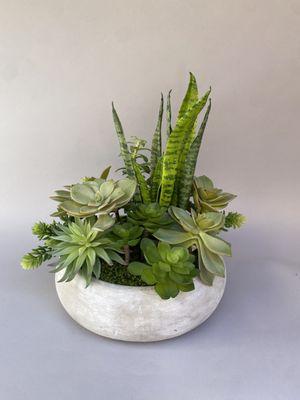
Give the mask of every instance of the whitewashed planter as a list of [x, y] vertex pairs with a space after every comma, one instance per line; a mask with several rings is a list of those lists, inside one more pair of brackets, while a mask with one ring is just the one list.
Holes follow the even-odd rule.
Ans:
[[133, 287], [113, 284], [94, 279], [89, 287], [85, 289], [85, 283], [82, 277], [78, 275], [71, 282], [63, 283], [58, 283], [60, 272], [56, 276], [56, 287], [59, 299], [67, 312], [74, 320], [87, 329], [102, 336], [125, 341], [146, 342], [163, 340], [181, 335], [193, 329], [201, 324], [214, 312], [224, 293], [226, 279], [216, 277], [212, 287], [204, 286], [198, 278], [194, 279], [195, 287], [194, 291], [184, 293], [180, 292], [176, 299], [162, 300], [156, 293], [152, 287]]

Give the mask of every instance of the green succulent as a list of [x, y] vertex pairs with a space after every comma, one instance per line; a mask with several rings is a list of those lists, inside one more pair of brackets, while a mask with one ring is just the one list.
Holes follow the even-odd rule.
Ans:
[[142, 226], [150, 232], [152, 233], [161, 227], [165, 227], [170, 226], [173, 222], [168, 213], [167, 212], [167, 208], [161, 206], [157, 203], [152, 203], [148, 204], [140, 204], [134, 209], [128, 211], [128, 215], [127, 219], [133, 224], [137, 225]]
[[90, 284], [93, 274], [99, 279], [101, 271], [101, 260], [112, 266], [114, 260], [120, 264], [124, 264], [123, 260], [118, 253], [122, 252], [117, 243], [114, 243], [102, 233], [94, 229], [90, 222], [76, 218], [76, 221], [70, 223], [66, 226], [61, 225], [55, 232], [55, 236], [51, 237], [50, 244], [53, 249], [53, 255], [59, 257], [59, 261], [57, 267], [52, 271], [55, 272], [66, 270], [60, 281], [71, 281], [79, 271], [85, 278], [87, 286]]
[[127, 223], [119, 223], [114, 226], [109, 237], [113, 240], [118, 241], [123, 246], [127, 245], [132, 247], [137, 245], [139, 242], [144, 229], [143, 228], [143, 227], [126, 222]]
[[198, 253], [198, 260], [200, 272], [200, 277], [203, 283], [211, 286], [215, 275], [223, 277], [225, 276], [224, 262], [221, 256], [231, 256], [231, 248], [229, 243], [215, 235], [224, 227], [225, 217], [223, 213], [210, 212], [203, 214], [197, 214], [192, 208], [192, 213], [176, 207], [170, 207], [170, 213], [177, 223], [182, 227], [183, 231], [160, 229], [153, 234], [157, 239], [174, 245], [182, 245], [188, 247], [196, 246]]
[[141, 276], [142, 280], [149, 285], [155, 285], [155, 290], [162, 299], [167, 299], [176, 297], [180, 291], [190, 291], [194, 289], [193, 279], [198, 273], [193, 262], [194, 262], [194, 256], [190, 254], [187, 248], [183, 247], [171, 247], [168, 243], [159, 242], [157, 247], [151, 239], [143, 238], [140, 246], [143, 252], [146, 262], [147, 263], [137, 262], [135, 261], [129, 264], [128, 271], [134, 275]]
[[124, 179], [117, 181], [109, 180], [107, 181], [101, 178], [98, 179], [90, 180], [67, 187], [66, 190], [58, 190], [51, 198], [59, 202], [58, 210], [66, 212], [68, 215], [76, 217], [86, 217], [94, 215], [107, 215], [112, 211], [122, 207], [128, 203], [134, 195], [136, 188], [136, 181], [132, 179]]
[[193, 196], [195, 205], [198, 211], [202, 213], [209, 212], [217, 212], [227, 207], [229, 202], [233, 200], [237, 196], [232, 194], [224, 192], [220, 189], [214, 187], [212, 180], [204, 175], [199, 177], [194, 177], [193, 192]]
[[232, 229], [240, 228], [246, 221], [246, 217], [243, 215], [239, 213], [235, 212], [230, 212], [226, 215], [225, 220], [225, 228], [234, 228]]

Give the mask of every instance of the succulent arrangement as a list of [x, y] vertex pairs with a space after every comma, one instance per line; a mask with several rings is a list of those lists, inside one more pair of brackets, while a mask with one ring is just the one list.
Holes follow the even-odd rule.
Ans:
[[[146, 140], [135, 137], [127, 141], [118, 114], [112, 104], [113, 119], [124, 165], [121, 169], [123, 176], [119, 181], [109, 178], [111, 167], [107, 167], [98, 177], [85, 177], [80, 182], [66, 186], [61, 190], [57, 190], [51, 198], [58, 203], [56, 211], [50, 215], [54, 218], [53, 223], [37, 222], [31, 230], [41, 243], [21, 259], [21, 266], [27, 270], [34, 269], [50, 259], [54, 259], [53, 272], [63, 271], [60, 281], [69, 282], [78, 274], [83, 276], [88, 287], [93, 279], [105, 280], [108, 275], [115, 284], [125, 284], [132, 277], [131, 284], [152, 285], [162, 299], [174, 298], [181, 291], [190, 291], [194, 289], [194, 279], [199, 279], [206, 285], [212, 286], [215, 276], [225, 277], [224, 256], [231, 256], [231, 245], [219, 236], [230, 228], [240, 228], [245, 221], [245, 216], [236, 212], [226, 213], [225, 209], [236, 196], [215, 187], [211, 179], [204, 175], [195, 177], [196, 164], [203, 136], [211, 109], [210, 88], [203, 96], [199, 96], [195, 75], [190, 74], [189, 84], [174, 126], [171, 120], [171, 101], [169, 92], [166, 103], [166, 134], [163, 138], [164, 99], [161, 95], [157, 122], [152, 139], [151, 148], [147, 148]], [[198, 127], [197, 120], [204, 109], [204, 115]]]

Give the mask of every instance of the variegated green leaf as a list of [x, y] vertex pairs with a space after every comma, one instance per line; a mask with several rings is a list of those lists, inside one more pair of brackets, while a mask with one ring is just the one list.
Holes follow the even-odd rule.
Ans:
[[132, 163], [134, 170], [135, 176], [140, 190], [140, 194], [142, 198], [143, 203], [147, 204], [151, 202], [150, 191], [147, 183], [144, 177], [138, 164], [134, 161], [132, 161]]
[[159, 189], [161, 184], [162, 172], [162, 167], [163, 159], [162, 157], [158, 159], [155, 170], [151, 179], [151, 185], [150, 189], [151, 201], [153, 202], [157, 202], [159, 193]]
[[121, 154], [122, 158], [123, 158], [126, 170], [128, 177], [134, 177], [134, 172], [131, 160], [131, 158], [127, 143], [125, 137], [124, 133], [120, 120], [116, 111], [114, 107], [114, 104], [112, 102], [112, 107], [113, 119], [120, 146]]
[[192, 143], [190, 147], [189, 151], [186, 155], [184, 166], [184, 172], [181, 177], [179, 185], [180, 187], [178, 203], [179, 207], [186, 208], [188, 204], [189, 199], [191, 195], [194, 174], [197, 162], [197, 160], [204, 132], [207, 122], [211, 108], [211, 99], [209, 102], [205, 115], [198, 132], [196, 137]]
[[171, 119], [172, 119], [171, 104], [171, 89], [168, 93], [167, 100], [166, 110], [167, 128], [167, 137], [169, 137], [172, 132]]
[[151, 150], [151, 176], [153, 176], [157, 163], [161, 156], [162, 152], [162, 146], [161, 129], [162, 125], [163, 107], [164, 102], [162, 93], [161, 96], [160, 106], [159, 110], [158, 119], [155, 131], [153, 136]]
[[183, 117], [178, 120], [174, 129], [168, 139], [164, 156], [163, 157], [163, 164], [162, 179], [160, 199], [160, 204], [164, 206], [169, 206], [171, 202], [178, 168], [179, 158], [183, 148], [185, 139], [186, 132], [189, 132], [191, 128], [194, 124], [200, 111], [203, 109], [203, 99], [201, 99], [190, 108], [186, 112]]

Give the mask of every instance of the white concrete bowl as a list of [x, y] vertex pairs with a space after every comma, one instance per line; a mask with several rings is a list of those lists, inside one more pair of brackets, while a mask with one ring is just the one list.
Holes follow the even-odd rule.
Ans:
[[113, 284], [94, 279], [89, 287], [85, 289], [85, 283], [82, 277], [78, 275], [69, 283], [57, 283], [62, 273], [57, 273], [56, 278], [56, 287], [59, 299], [67, 312], [74, 320], [87, 329], [99, 335], [113, 339], [128, 341], [143, 342], [157, 341], [167, 339], [181, 335], [193, 329], [201, 324], [214, 312], [224, 293], [226, 279], [216, 277], [212, 287], [204, 286], [198, 278], [194, 279], [195, 287], [194, 291], [184, 293], [180, 292], [176, 299], [162, 300], [156, 293], [152, 287], [133, 287]]

